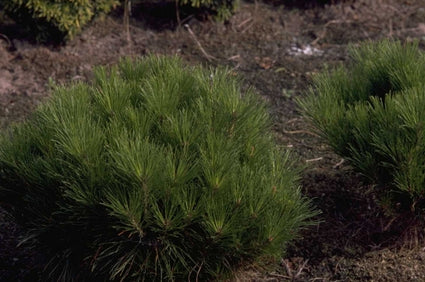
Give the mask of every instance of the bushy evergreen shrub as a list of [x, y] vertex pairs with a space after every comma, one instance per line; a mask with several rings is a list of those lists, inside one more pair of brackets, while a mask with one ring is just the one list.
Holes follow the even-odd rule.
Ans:
[[286, 5], [306, 8], [310, 7], [314, 7], [318, 5], [333, 4], [339, 2], [343, 2], [343, 0], [342, 1], [340, 0], [277, 0]]
[[316, 76], [309, 95], [299, 101], [303, 113], [312, 123], [320, 134], [339, 155], [350, 161], [353, 167], [377, 183], [377, 187], [387, 196], [400, 203], [414, 205], [425, 198], [425, 85], [425, 56], [418, 48], [417, 44], [403, 44], [387, 40], [376, 43], [366, 43], [357, 48], [351, 48], [352, 61], [348, 68], [341, 67], [331, 72], [327, 71]]
[[45, 40], [52, 37], [57, 38], [61, 38], [66, 37], [70, 38], [80, 31], [82, 27], [86, 24], [96, 15], [109, 12], [114, 7], [119, 4], [119, 0], [25, 0], [3, 0], [2, 4], [7, 13], [19, 23], [23, 24], [37, 32], [37, 39]]
[[215, 15], [217, 20], [223, 21], [229, 19], [239, 6], [239, 0], [177, 0], [181, 6], [190, 6], [197, 9], [205, 9]]
[[91, 85], [80, 83], [67, 88], [57, 87], [52, 98], [38, 109], [28, 121], [13, 127], [0, 138], [0, 201], [28, 231], [25, 240], [29, 245], [42, 247], [51, 259], [47, 269], [53, 278], [62, 281], [76, 281], [105, 279], [130, 281], [137, 280], [202, 280], [221, 277], [242, 264], [282, 255], [287, 242], [295, 237], [299, 228], [308, 225], [315, 212], [311, 210], [309, 201], [302, 197], [298, 188], [298, 173], [287, 152], [281, 152], [276, 146], [270, 131], [270, 120], [264, 105], [250, 92], [241, 95], [238, 81], [226, 71], [186, 67], [176, 58], [151, 57], [132, 63], [127, 60], [110, 70], [99, 68], [95, 73], [95, 81]]

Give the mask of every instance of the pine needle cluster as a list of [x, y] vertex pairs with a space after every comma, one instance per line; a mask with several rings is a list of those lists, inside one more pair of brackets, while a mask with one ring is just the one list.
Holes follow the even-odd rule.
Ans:
[[56, 87], [53, 97], [39, 108], [27, 122], [18, 124], [2, 135], [0, 141], [0, 199], [27, 231], [25, 243], [42, 248], [51, 256], [47, 270], [51, 278], [62, 281], [135, 280], [191, 280], [219, 278], [244, 264], [282, 255], [286, 243], [295, 237], [300, 228], [310, 224], [314, 211], [298, 189], [298, 172], [288, 154], [277, 149], [270, 131], [270, 121], [265, 105], [250, 91], [241, 95], [239, 82], [226, 71], [184, 66], [178, 58], [150, 57], [133, 62], [125, 60], [113, 69], [97, 68], [93, 84], [78, 83], [69, 87]]
[[303, 113], [311, 122], [320, 134], [339, 155], [350, 161], [353, 167], [375, 182], [379, 191], [383, 192], [383, 197], [413, 207], [420, 201], [425, 199], [425, 85], [425, 55], [418, 48], [417, 43], [405, 44], [388, 40], [375, 43], [366, 43], [357, 48], [351, 48], [351, 63], [348, 68], [343, 67], [317, 75], [308, 96], [298, 101]]
[[216, 20], [220, 21], [224, 21], [229, 19], [240, 6], [240, 0], [178, 0], [178, 4], [183, 7], [188, 6], [197, 9], [201, 11], [205, 11], [213, 15]]
[[0, 7], [3, 6], [7, 14], [13, 18], [18, 23], [36, 34], [36, 39], [40, 41], [45, 41], [51, 39], [57, 40], [70, 39], [82, 30], [81, 29], [92, 20], [94, 16], [104, 14], [109, 12], [118, 5], [120, 1], [116, 0], [25, 0], [2, 0]]

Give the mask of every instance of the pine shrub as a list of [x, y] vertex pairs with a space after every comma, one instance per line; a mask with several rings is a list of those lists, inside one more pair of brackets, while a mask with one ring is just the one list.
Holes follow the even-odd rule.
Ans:
[[12, 16], [17, 22], [27, 27], [36, 33], [36, 38], [41, 41], [51, 39], [60, 40], [64, 38], [71, 38], [79, 32], [84, 25], [85, 25], [96, 15], [107, 13], [119, 4], [119, 0], [25, 0], [3, 0], [2, 5], [8, 14]]
[[298, 101], [303, 113], [310, 121], [320, 134], [339, 155], [350, 161], [353, 167], [365, 175], [376, 184], [377, 189], [384, 199], [412, 207], [425, 199], [425, 85], [425, 56], [415, 43], [407, 44], [386, 40], [375, 43], [365, 43], [357, 48], [350, 48], [351, 62], [348, 68], [340, 67], [333, 71], [325, 71], [314, 78], [313, 86], [308, 96]]
[[234, 12], [236, 11], [239, 6], [239, 0], [177, 0], [180, 6], [189, 6], [196, 9], [201, 10], [205, 10], [210, 13], [214, 15], [217, 20], [222, 21], [229, 19]]
[[113, 69], [98, 68], [95, 72], [95, 81], [90, 84], [81, 83], [66, 87], [56, 87], [52, 98], [37, 109], [30, 119], [11, 128], [0, 138], [0, 200], [27, 232], [23, 242], [31, 246], [42, 248], [50, 260], [46, 269], [52, 279], [61, 281], [136, 280], [178, 280], [219, 279], [231, 274], [232, 270], [242, 265], [282, 255], [286, 244], [297, 235], [297, 231], [311, 223], [311, 218], [315, 213], [298, 188], [298, 172], [288, 153], [278, 149], [270, 132], [270, 120], [265, 107], [251, 92], [241, 94], [239, 82], [225, 70], [209, 70], [198, 67], [186, 67], [177, 58], [150, 57], [134, 62], [125, 60]]

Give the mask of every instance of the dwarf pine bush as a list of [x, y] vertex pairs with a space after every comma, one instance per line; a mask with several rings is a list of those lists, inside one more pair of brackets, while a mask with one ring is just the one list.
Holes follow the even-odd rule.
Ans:
[[270, 132], [270, 120], [264, 105], [250, 92], [242, 95], [237, 81], [226, 71], [186, 67], [177, 58], [149, 57], [133, 63], [126, 60], [110, 70], [101, 67], [95, 71], [95, 81], [90, 85], [82, 83], [63, 88], [57, 87], [52, 98], [38, 109], [28, 121], [18, 124], [2, 135], [0, 142], [0, 200], [27, 231], [25, 242], [44, 249], [50, 259], [47, 269], [53, 279], [63, 281], [132, 280], [192, 280], [218, 278], [243, 264], [281, 255], [287, 242], [295, 237], [300, 228], [309, 224], [315, 212], [311, 210], [309, 201], [302, 197], [297, 185], [298, 175], [289, 155], [276, 147]]
[[[86, 25], [96, 16], [108, 13], [119, 5], [124, 3], [124, 0], [24, 0], [2, 0], [0, 3], [0, 10], [4, 9], [7, 14], [23, 27], [34, 34], [34, 38], [40, 41], [61, 41], [65, 39], [71, 39], [80, 32], [82, 28]], [[239, 6], [239, 0], [176, 0], [176, 4], [180, 6], [189, 6], [195, 9], [206, 11], [212, 14], [219, 20], [227, 20]]]
[[425, 195], [425, 85], [425, 56], [418, 48], [417, 44], [401, 44], [400, 42], [382, 41], [377, 43], [366, 43], [357, 48], [351, 48], [352, 63], [347, 68], [341, 67], [331, 72], [325, 72], [315, 77], [313, 85], [308, 96], [298, 101], [303, 113], [312, 123], [320, 134], [339, 155], [350, 161], [353, 167], [377, 183], [383, 192], [398, 202], [413, 204], [424, 199]]
[[180, 6], [189, 6], [198, 9], [205, 10], [213, 14], [217, 20], [223, 21], [229, 19], [239, 6], [239, 0], [177, 0]]
[[2, 5], [8, 14], [12, 16], [19, 23], [23, 24], [37, 32], [37, 39], [42, 40], [52, 37], [57, 37], [61, 39], [64, 37], [71, 38], [79, 32], [83, 26], [87, 24], [94, 16], [103, 13], [107, 13], [119, 4], [119, 0], [25, 0], [2, 0]]

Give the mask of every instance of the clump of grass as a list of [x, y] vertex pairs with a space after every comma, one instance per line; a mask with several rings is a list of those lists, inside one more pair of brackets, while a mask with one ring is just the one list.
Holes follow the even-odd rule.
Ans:
[[376, 43], [366, 43], [357, 48], [350, 48], [351, 64], [347, 67], [342, 67], [317, 75], [314, 79], [313, 86], [307, 96], [299, 100], [299, 104], [305, 117], [313, 124], [317, 131], [339, 155], [350, 161], [354, 168], [376, 183], [383, 198], [389, 198], [394, 202], [413, 207], [425, 198], [425, 137], [424, 133], [425, 111], [425, 57], [416, 44], [404, 44], [387, 40]]
[[52, 279], [61, 281], [126, 280], [192, 280], [221, 279], [243, 264], [283, 255], [286, 244], [296, 236], [299, 229], [311, 223], [310, 219], [315, 213], [298, 189], [298, 172], [289, 154], [278, 149], [270, 132], [270, 120], [264, 105], [250, 92], [242, 94], [238, 81], [224, 70], [209, 70], [197, 67], [185, 67], [178, 58], [150, 57], [132, 63], [126, 59], [113, 69], [97, 68], [93, 84], [78, 83], [69, 87], [57, 87], [52, 98], [38, 109], [28, 121], [16, 125], [0, 136], [0, 199], [26, 230], [25, 242], [31, 246], [43, 248], [51, 258], [46, 269]]

